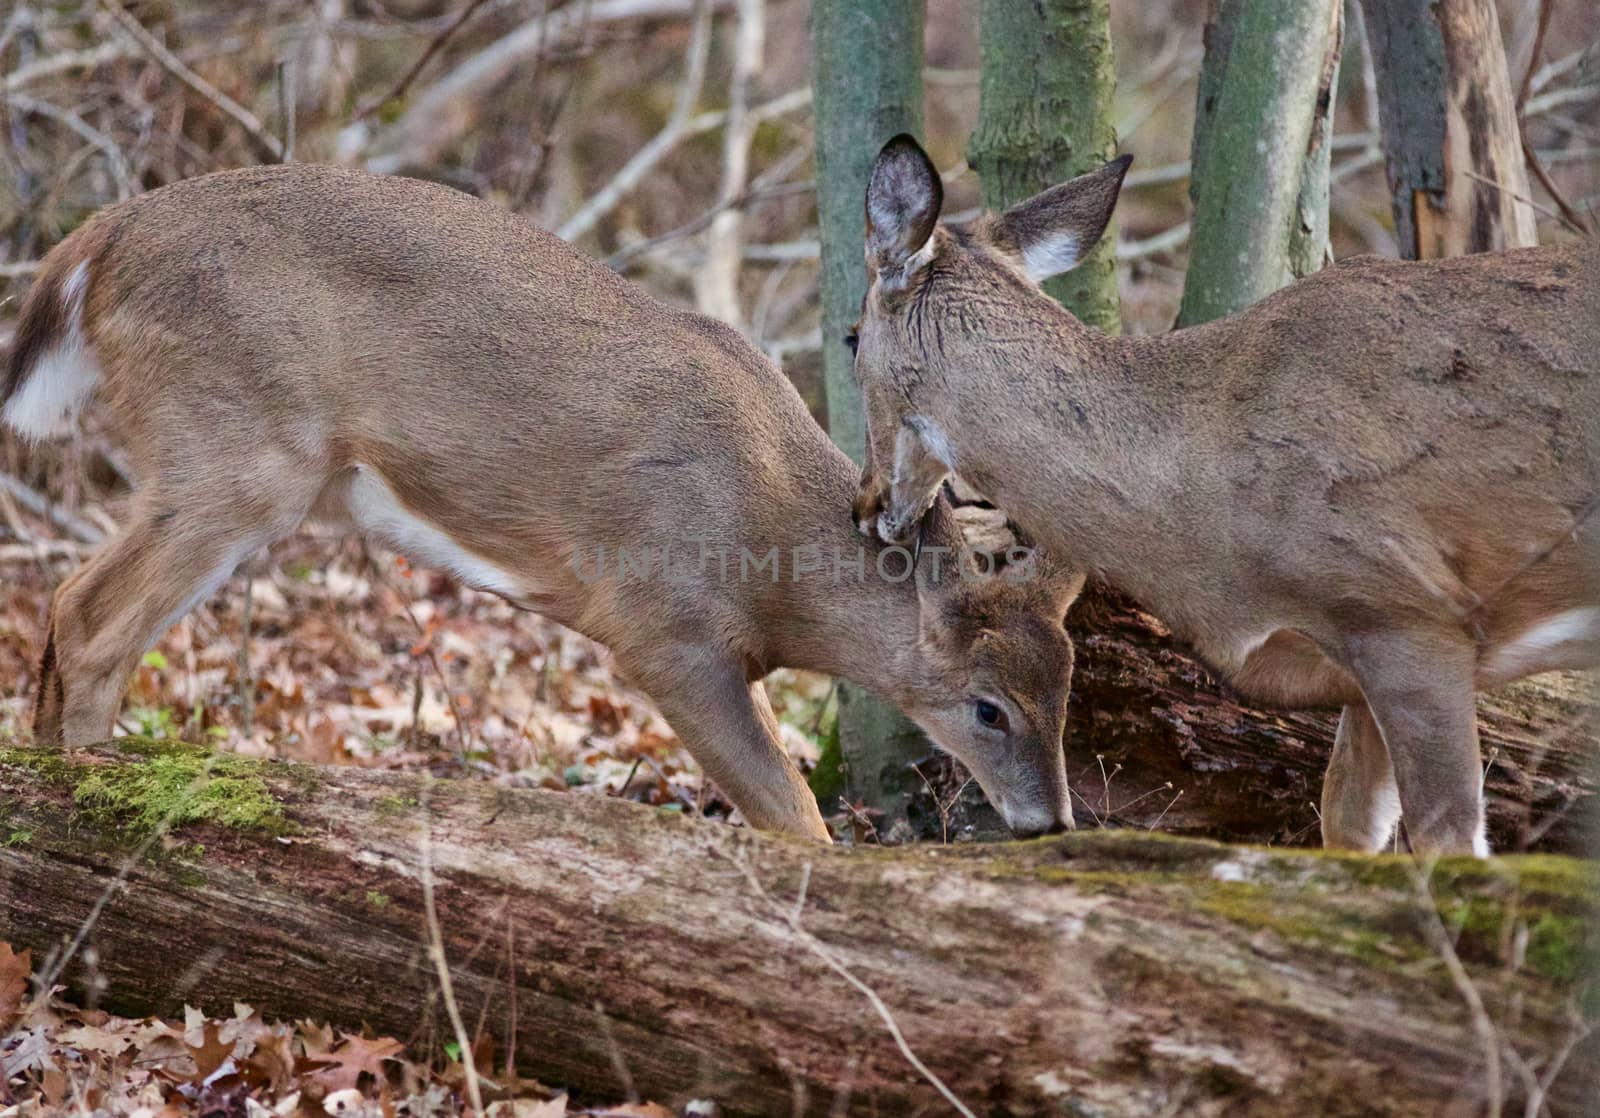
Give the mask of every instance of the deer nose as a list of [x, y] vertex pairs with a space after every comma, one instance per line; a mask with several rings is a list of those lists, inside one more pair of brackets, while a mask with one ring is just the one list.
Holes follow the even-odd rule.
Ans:
[[1015, 836], [1023, 839], [1062, 833], [1076, 829], [1071, 815], [1062, 817], [1036, 816], [1023, 819], [1007, 820], [1008, 826]]

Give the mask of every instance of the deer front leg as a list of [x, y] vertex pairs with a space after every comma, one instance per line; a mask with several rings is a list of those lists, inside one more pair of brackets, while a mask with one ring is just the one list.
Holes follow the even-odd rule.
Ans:
[[783, 832], [829, 844], [833, 840], [804, 777], [789, 758], [781, 742], [778, 723], [761, 683], [746, 680], [741, 664], [704, 645], [645, 645], [633, 651], [617, 650], [626, 672], [649, 693], [700, 767], [757, 830]]
[[1431, 855], [1488, 855], [1481, 790], [1482, 774], [1477, 732], [1474, 681], [1475, 649], [1455, 635], [1384, 632], [1350, 641], [1352, 666], [1392, 764], [1407, 836], [1413, 852]]
[[950, 472], [948, 449], [936, 430], [917, 417], [908, 417], [896, 433], [888, 506], [879, 515], [877, 523], [878, 536], [886, 543], [905, 545], [910, 542], [918, 525], [936, 498], [940, 487]]

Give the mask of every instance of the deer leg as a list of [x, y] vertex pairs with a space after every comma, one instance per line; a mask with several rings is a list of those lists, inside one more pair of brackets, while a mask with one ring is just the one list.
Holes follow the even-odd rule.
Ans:
[[1380, 633], [1351, 642], [1352, 665], [1393, 765], [1407, 836], [1413, 851], [1425, 854], [1488, 854], [1481, 790], [1482, 774], [1476, 720], [1473, 648], [1459, 639]]
[[888, 507], [880, 514], [877, 523], [879, 537], [886, 543], [905, 544], [910, 542], [921, 519], [933, 503], [950, 468], [945, 460], [949, 452], [937, 453], [930, 443], [929, 430], [911, 419], [897, 431], [894, 447], [894, 459]]
[[1402, 811], [1393, 765], [1378, 726], [1365, 702], [1346, 704], [1340, 718], [1333, 751], [1324, 780], [1321, 802], [1321, 829], [1325, 847], [1351, 849], [1369, 853], [1381, 852], [1389, 843]]
[[808, 785], [781, 745], [777, 721], [761, 683], [747, 681], [741, 668], [726, 657], [700, 649], [681, 648], [653, 661], [670, 663], [670, 667], [628, 672], [649, 692], [707, 778], [712, 779], [757, 830], [778, 831], [826, 842], [832, 841]]
[[84, 745], [109, 737], [127, 680], [144, 651], [172, 624], [217, 588], [248, 555], [291, 530], [299, 517], [250, 516], [251, 501], [226, 509], [179, 500], [165, 502], [150, 492], [143, 494], [133, 522], [57, 590], [51, 604], [34, 713], [34, 738], [44, 744]]

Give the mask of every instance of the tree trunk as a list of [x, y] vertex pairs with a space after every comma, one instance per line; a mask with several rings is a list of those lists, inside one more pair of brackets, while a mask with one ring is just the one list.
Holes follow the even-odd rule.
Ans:
[[[322, 769], [207, 756], [193, 748], [124, 743], [82, 753], [0, 750], [0, 795], [8, 840], [0, 845], [1, 939], [47, 956], [87, 927], [64, 980], [123, 1013], [176, 1012], [186, 1000], [218, 1012], [243, 999], [272, 1016], [310, 1016], [424, 1043], [443, 1034], [421, 880], [433, 878], [439, 939], [464, 1019], [515, 1045], [520, 1072], [608, 1101], [635, 1088], [664, 1103], [712, 1096], [731, 1114], [944, 1113], [949, 1107], [903, 1055], [864, 990], [871, 990], [915, 1054], [972, 1113], [1211, 1116], [1480, 1114], [1486, 1092], [1485, 1023], [1539, 1072], [1578, 1028], [1569, 1015], [1594, 938], [1595, 864], [1555, 858], [1441, 862], [1426, 903], [1410, 861], [1264, 851], [1115, 831], [1016, 844], [890, 850], [821, 848], [600, 798], [354, 769]], [[1596, 1096], [1594, 1037], [1574, 1051], [1550, 1092], [1550, 1113], [1576, 1115]], [[142, 837], [163, 816], [178, 821], [159, 843]], [[1468, 1012], [1461, 987], [1472, 983], [1487, 1020]], [[1503, 1089], [1519, 1107], [1524, 1081], [1508, 1072]]]
[[[1030, 4], [1006, 0], [985, 0], [981, 13], [982, 68], [979, 121], [969, 149], [969, 161], [981, 177], [985, 207], [998, 211], [1057, 183], [1095, 169], [1115, 154], [1116, 138], [1112, 114], [1115, 75], [1109, 26], [1109, 0], [1046, 0]], [[1074, 271], [1047, 282], [1046, 290], [1083, 322], [1111, 334], [1120, 333], [1120, 307], [1115, 268], [1115, 234], [1111, 231]]]
[[[852, 356], [843, 339], [859, 313], [866, 282], [862, 253], [865, 191], [872, 164], [881, 146], [897, 133], [921, 131], [924, 0], [817, 0], [810, 12], [823, 302], [822, 346], [829, 432], [834, 441], [858, 463], [864, 458], [865, 422], [852, 370]], [[839, 756], [826, 759], [833, 771], [824, 777], [843, 776], [844, 796], [883, 811], [891, 821], [900, 817], [915, 780], [906, 765], [927, 752], [926, 739], [899, 714], [849, 684], [841, 683], [839, 713]]]
[[1380, 121], [1397, 238], [1403, 258], [1428, 259], [1537, 244], [1535, 213], [1526, 202], [1530, 193], [1502, 39], [1492, 0], [1361, 0], [1379, 86]]
[[1328, 163], [1332, 108], [1342, 36], [1342, 5], [1336, 0], [1213, 0], [1205, 31], [1206, 55], [1200, 78], [1192, 153], [1191, 194], [1194, 205], [1192, 250], [1178, 324], [1191, 326], [1241, 310], [1300, 276], [1320, 268], [1327, 255]]

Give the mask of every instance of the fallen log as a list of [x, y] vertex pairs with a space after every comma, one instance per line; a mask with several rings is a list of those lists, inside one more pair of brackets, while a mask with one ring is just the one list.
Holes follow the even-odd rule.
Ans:
[[[0, 747], [0, 939], [64, 962], [63, 981], [122, 1013], [174, 1012], [185, 1002], [226, 1010], [237, 998], [279, 1017], [315, 1017], [419, 1041], [450, 1036], [436, 993], [422, 878], [435, 882], [438, 934], [465, 1022], [513, 1046], [520, 1073], [609, 1100], [633, 1089], [664, 1102], [711, 1096], [734, 1114], [874, 1113], [943, 1113], [949, 1106], [903, 1054], [864, 990], [873, 991], [918, 1058], [974, 1113], [1247, 1115], [1479, 1113], [1486, 1086], [1485, 1021], [1538, 1078], [1584, 1026], [1578, 995], [1595, 938], [1596, 865], [1547, 855], [1439, 864], [1427, 885], [1438, 905], [1424, 904], [1410, 860], [1262, 850], [1109, 829], [1020, 844], [825, 849], [608, 799], [392, 773], [263, 762], [181, 746], [129, 741], [70, 754]], [[1552, 1114], [1577, 1114], [1598, 1088], [1593, 1037], [1547, 1085]], [[1503, 1091], [1518, 1099], [1530, 1089], [1501, 1054]], [[1460, 982], [1472, 982], [1488, 1016], [1475, 1022]]]

